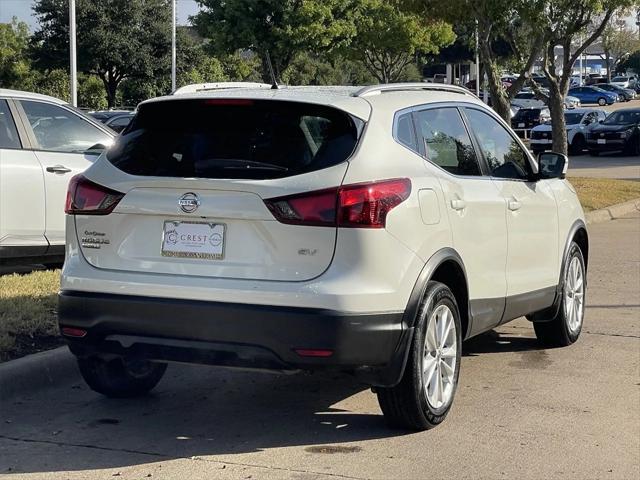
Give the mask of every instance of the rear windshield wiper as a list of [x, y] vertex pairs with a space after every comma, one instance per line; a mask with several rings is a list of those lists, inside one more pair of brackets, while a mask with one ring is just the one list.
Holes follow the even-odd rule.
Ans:
[[214, 162], [217, 168], [228, 169], [264, 170], [287, 171], [289, 170], [289, 168], [274, 164], [267, 163], [242, 159], [207, 159], [206, 162]]

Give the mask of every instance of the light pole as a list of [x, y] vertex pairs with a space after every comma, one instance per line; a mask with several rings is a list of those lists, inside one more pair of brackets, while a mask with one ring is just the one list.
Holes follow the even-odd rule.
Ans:
[[71, 96], [70, 101], [72, 106], [77, 107], [77, 70], [76, 47], [76, 21], [75, 0], [69, 0], [69, 24], [70, 58], [70, 92]]
[[475, 37], [475, 74], [476, 80], [475, 84], [476, 96], [479, 97], [480, 88], [479, 61], [479, 43], [478, 22], [476, 18]]
[[176, 91], [176, 0], [171, 0], [172, 6], [172, 39], [171, 62], [171, 76], [172, 92]]

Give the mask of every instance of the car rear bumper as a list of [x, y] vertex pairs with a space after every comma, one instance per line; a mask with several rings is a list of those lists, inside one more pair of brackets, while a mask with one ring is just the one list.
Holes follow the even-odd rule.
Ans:
[[[88, 332], [81, 338], [65, 336], [71, 350], [77, 356], [116, 355], [155, 360], [188, 362], [232, 367], [277, 370], [313, 370], [330, 368], [353, 372], [364, 382], [379, 386], [391, 386], [399, 381], [412, 331], [403, 323], [403, 312], [356, 314], [309, 308], [255, 305], [68, 291], [60, 292], [58, 314], [60, 327], [73, 327]], [[322, 352], [324, 356], [307, 356], [299, 350]]]

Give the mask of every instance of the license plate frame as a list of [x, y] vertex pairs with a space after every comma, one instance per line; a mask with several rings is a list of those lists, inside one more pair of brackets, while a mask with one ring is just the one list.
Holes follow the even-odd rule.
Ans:
[[[210, 260], [223, 260], [225, 255], [225, 244], [227, 228], [226, 224], [218, 222], [175, 220], [165, 220], [163, 224], [160, 249], [162, 257], [184, 258]], [[180, 238], [191, 234], [191, 239]]]
[[606, 139], [597, 139], [597, 144], [606, 144]]

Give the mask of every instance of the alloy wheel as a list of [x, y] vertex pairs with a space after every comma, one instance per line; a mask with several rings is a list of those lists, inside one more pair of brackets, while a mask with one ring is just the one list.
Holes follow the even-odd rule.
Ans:
[[423, 384], [427, 400], [433, 408], [438, 409], [445, 407], [451, 402], [455, 387], [455, 375], [457, 359], [457, 331], [452, 311], [445, 305], [440, 305], [431, 314], [426, 331], [422, 364], [423, 372]]
[[584, 272], [579, 258], [574, 256], [571, 261], [567, 270], [565, 281], [564, 296], [564, 301], [565, 317], [569, 331], [574, 334], [580, 330], [582, 324], [584, 313]]

